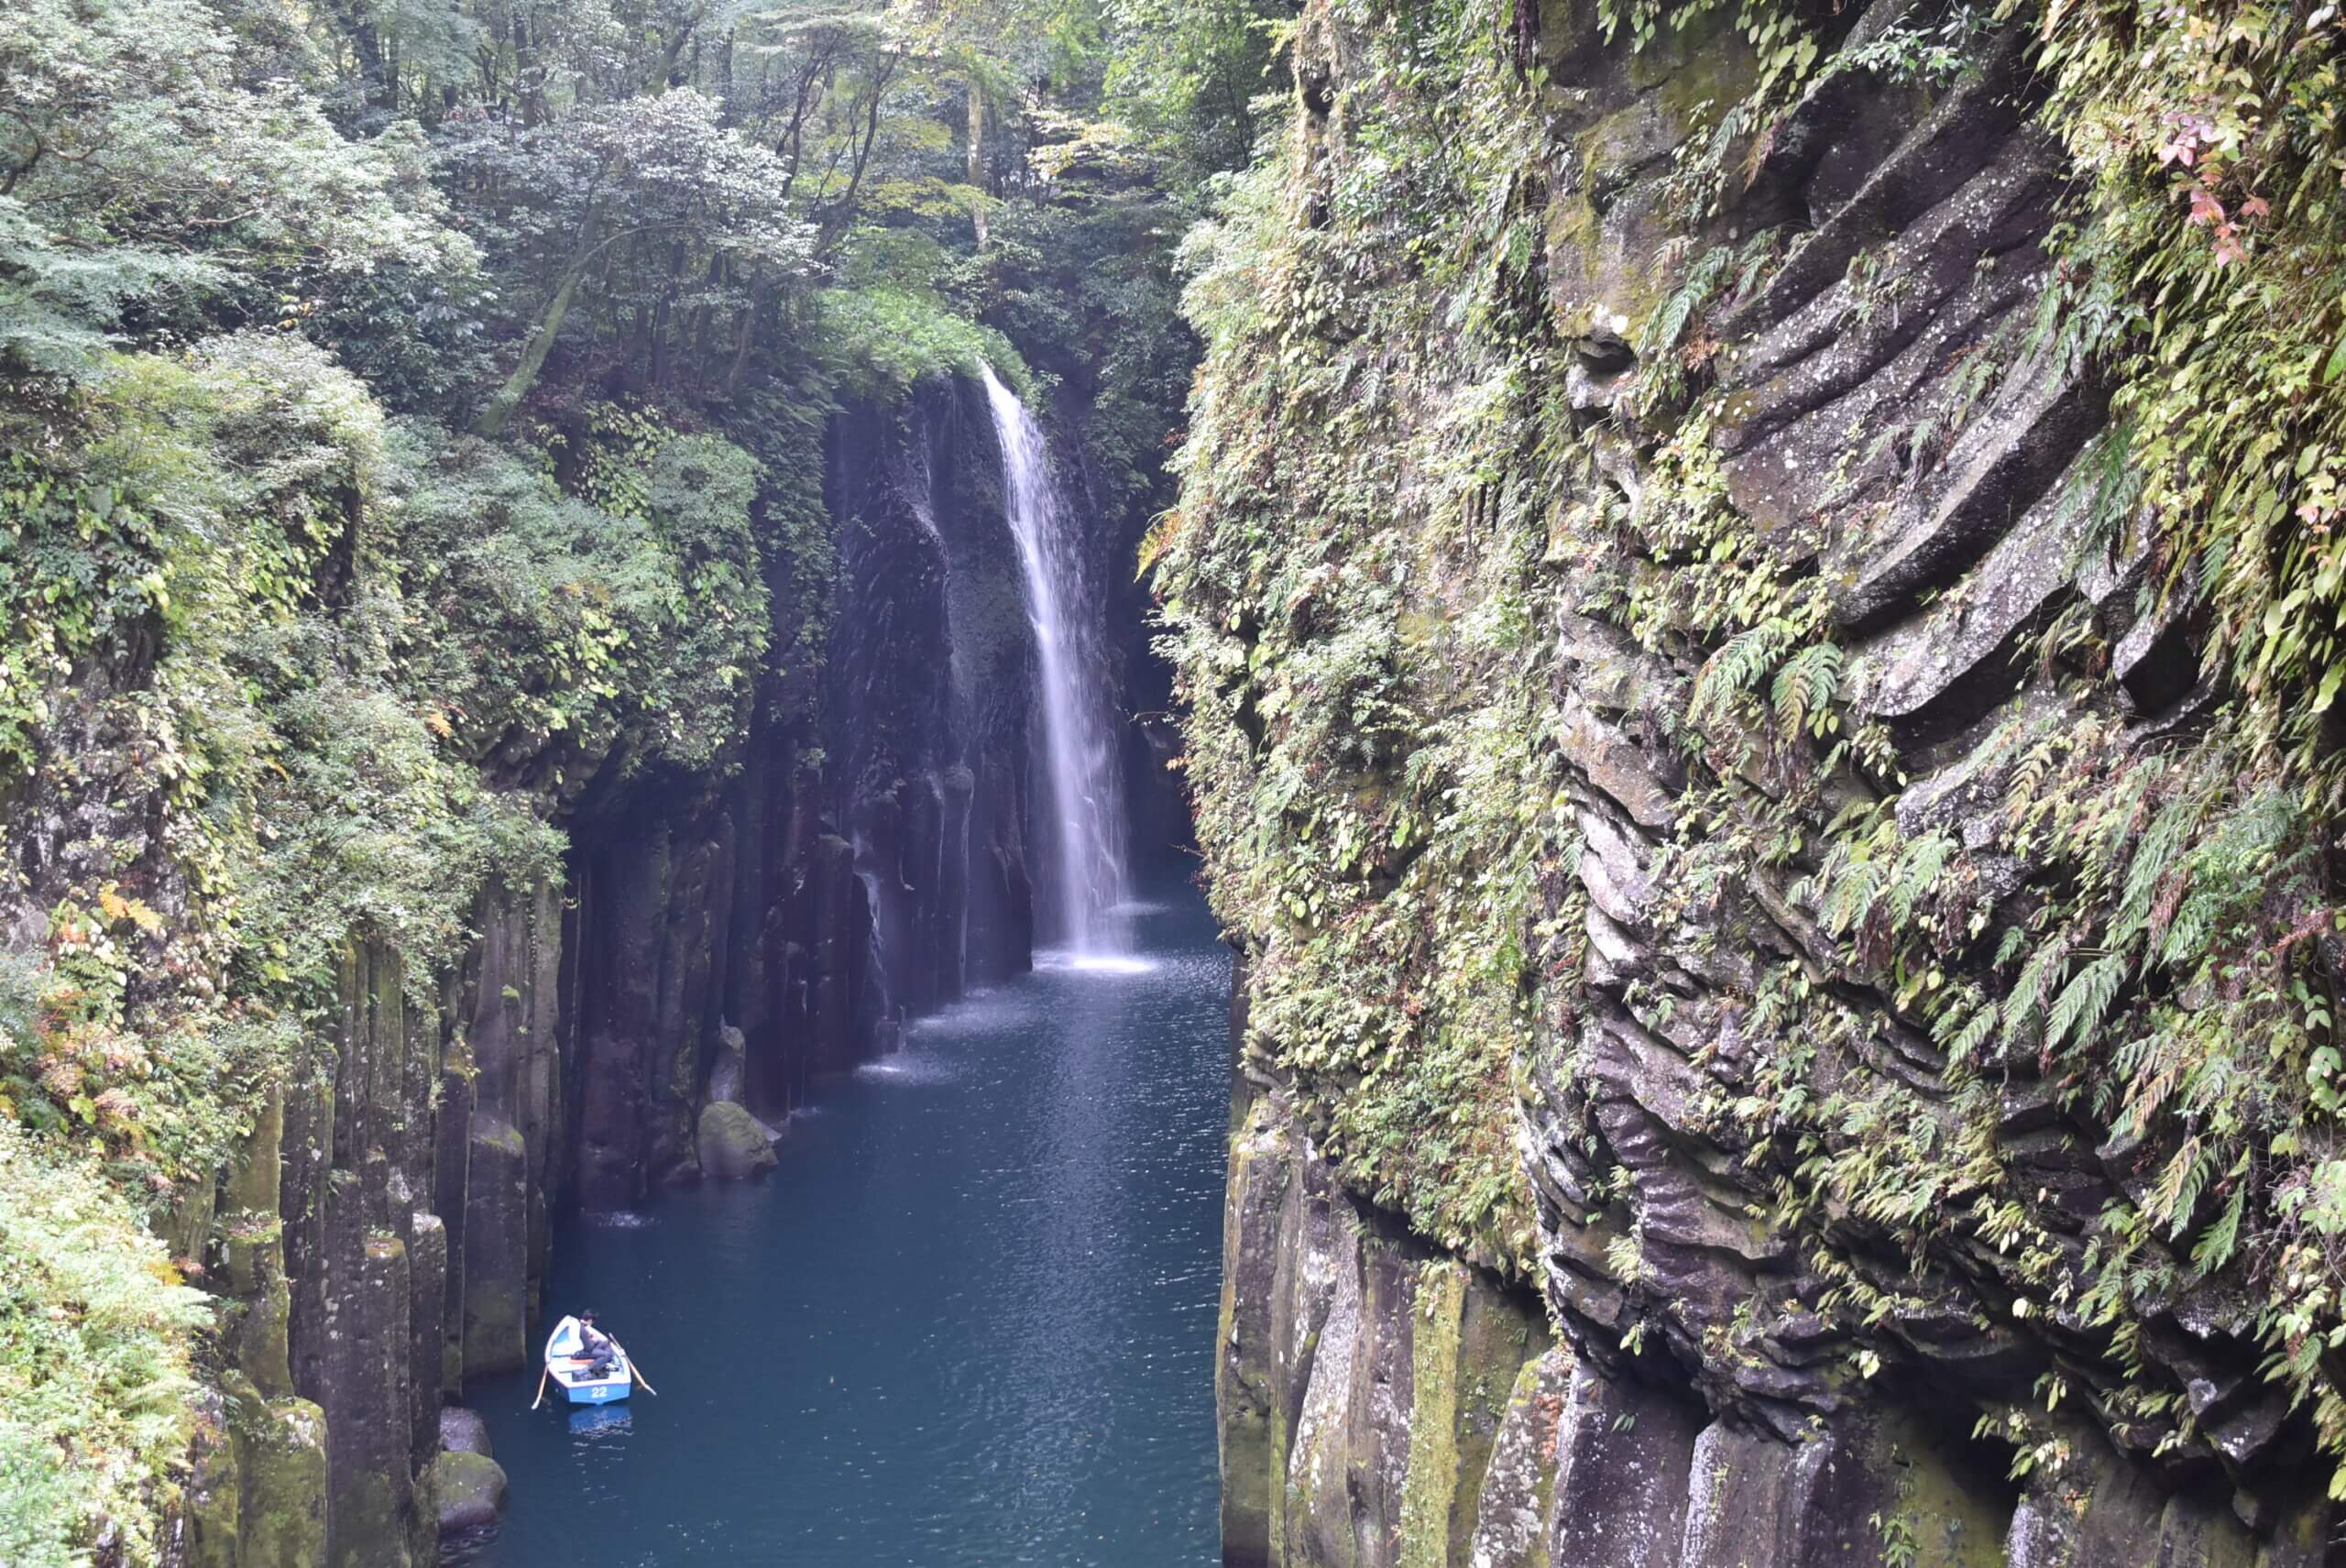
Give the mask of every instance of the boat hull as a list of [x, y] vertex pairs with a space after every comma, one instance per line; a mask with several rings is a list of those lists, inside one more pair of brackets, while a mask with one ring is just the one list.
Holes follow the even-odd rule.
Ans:
[[617, 1363], [608, 1375], [598, 1377], [590, 1375], [590, 1363], [580, 1354], [581, 1341], [576, 1319], [565, 1317], [557, 1323], [545, 1346], [546, 1368], [563, 1400], [572, 1405], [605, 1405], [627, 1400], [632, 1392], [632, 1367], [624, 1351], [614, 1344]]
[[567, 1402], [575, 1405], [601, 1404], [625, 1400], [631, 1395], [631, 1379], [622, 1376], [619, 1378], [561, 1384]]

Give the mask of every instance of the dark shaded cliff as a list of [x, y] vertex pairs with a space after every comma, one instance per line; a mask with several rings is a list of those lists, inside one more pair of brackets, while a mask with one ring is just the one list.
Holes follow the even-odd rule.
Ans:
[[696, 1121], [724, 1027], [742, 1033], [747, 1108], [777, 1122], [804, 1100], [813, 1078], [845, 1070], [892, 1043], [898, 1022], [1027, 966], [1033, 903], [1024, 851], [1029, 657], [1017, 568], [1002, 508], [999, 451], [980, 395], [958, 381], [924, 387], [902, 407], [859, 407], [833, 420], [827, 440], [825, 500], [835, 542], [837, 585], [812, 704], [794, 707], [781, 688], [763, 693], [729, 779], [678, 774], [630, 784], [576, 825], [571, 906], [565, 926], [565, 1073], [571, 1082], [572, 1196], [588, 1208], [624, 1206], [658, 1184], [697, 1177]]
[[[2151, 145], [2141, 104], [2194, 23], [2055, 7], [2032, 22], [1886, 2], [1858, 8], [1673, 12], [1315, 4], [1300, 20], [1289, 140], [1231, 203], [1190, 300], [1209, 339], [1180, 508], [1152, 543], [1190, 714], [1189, 760], [1216, 904], [1249, 956], [1248, 1118], [1234, 1141], [1222, 1389], [1230, 1563], [2291, 1564], [2335, 1560], [2328, 1485], [2339, 1446], [2333, 1058], [2332, 747], [2318, 668], [2284, 674], [2297, 543], [2264, 530], [2286, 505], [2321, 509], [2322, 411], [2275, 401], [2251, 446], [2231, 398], [2179, 370], [2217, 331], [2280, 362], [2323, 357], [2329, 316], [2284, 303], [2326, 266], [2320, 117], [2275, 113], [2253, 179], [2299, 192], [2306, 226], [2232, 239], [2230, 176]], [[1514, 1348], [1482, 1359], [1485, 1376], [1542, 1389], [1534, 1524], [1500, 1547], [1431, 1541], [1412, 1485], [1472, 1515], [1525, 1489], [1409, 1419], [1394, 1340], [1344, 1328], [1327, 1302], [1379, 1289], [1364, 1239], [1393, 1227], [1544, 1299], [1576, 1366], [1567, 1379]], [[2266, 87], [2316, 70], [2262, 33], [2208, 48]], [[1362, 1380], [1392, 1402], [1332, 1439], [1305, 1416]], [[2180, 453], [2230, 430], [2237, 476]]]

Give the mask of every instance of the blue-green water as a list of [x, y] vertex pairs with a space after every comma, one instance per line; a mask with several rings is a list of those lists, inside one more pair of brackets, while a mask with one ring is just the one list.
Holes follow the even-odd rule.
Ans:
[[1049, 967], [909, 1028], [902, 1053], [835, 1086], [791, 1126], [779, 1168], [763, 1183], [678, 1191], [631, 1215], [585, 1217], [561, 1230], [546, 1304], [556, 1312], [592, 1305], [661, 1392], [614, 1410], [528, 1412], [536, 1373], [470, 1389], [513, 1486], [501, 1534], [468, 1559], [496, 1568], [603, 1568], [731, 1563], [821, 1568], [1042, 1564], [1056, 1568], [1199, 1568], [1218, 1561], [1211, 1377], [1225, 1116], [1227, 961], [1194, 894], [1141, 917], [1143, 965], [1132, 973]]

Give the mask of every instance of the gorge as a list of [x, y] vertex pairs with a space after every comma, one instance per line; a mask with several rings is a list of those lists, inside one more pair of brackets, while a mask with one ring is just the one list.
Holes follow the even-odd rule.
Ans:
[[[265, 1568], [753, 1561], [1298, 1568], [2302, 1568], [2346, 1563], [2346, 1106], [2338, 1010], [2346, 430], [2346, 16], [2238, 1], [912, 0], [740, 9], [685, 0], [291, 7], [263, 0], [26, 0], [0, 19], [0, 1564]], [[591, 1300], [661, 1383], [618, 1413], [527, 1410], [547, 1322]]]
[[713, 1184], [559, 1230], [545, 1288], [550, 1300], [592, 1304], [642, 1359], [661, 1395], [563, 1416], [527, 1409], [534, 1372], [470, 1388], [512, 1487], [500, 1528], [461, 1560], [497, 1568], [736, 1559], [813, 1564], [1101, 1563], [1189, 1568], [1216, 1557], [1211, 1350], [1218, 1274], [1227, 966], [1203, 910], [1187, 892], [1134, 921], [1143, 971], [1058, 963], [908, 1025], [902, 1050], [867, 1065], [792, 1123], [773, 1172], [756, 1185]]

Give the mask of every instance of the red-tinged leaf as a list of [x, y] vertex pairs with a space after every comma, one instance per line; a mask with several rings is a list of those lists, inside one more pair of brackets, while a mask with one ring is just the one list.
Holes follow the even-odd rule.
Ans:
[[2242, 204], [2241, 213], [2244, 218], [2260, 218], [2269, 215], [2270, 212], [2269, 204], [2263, 197], [2252, 195]]

